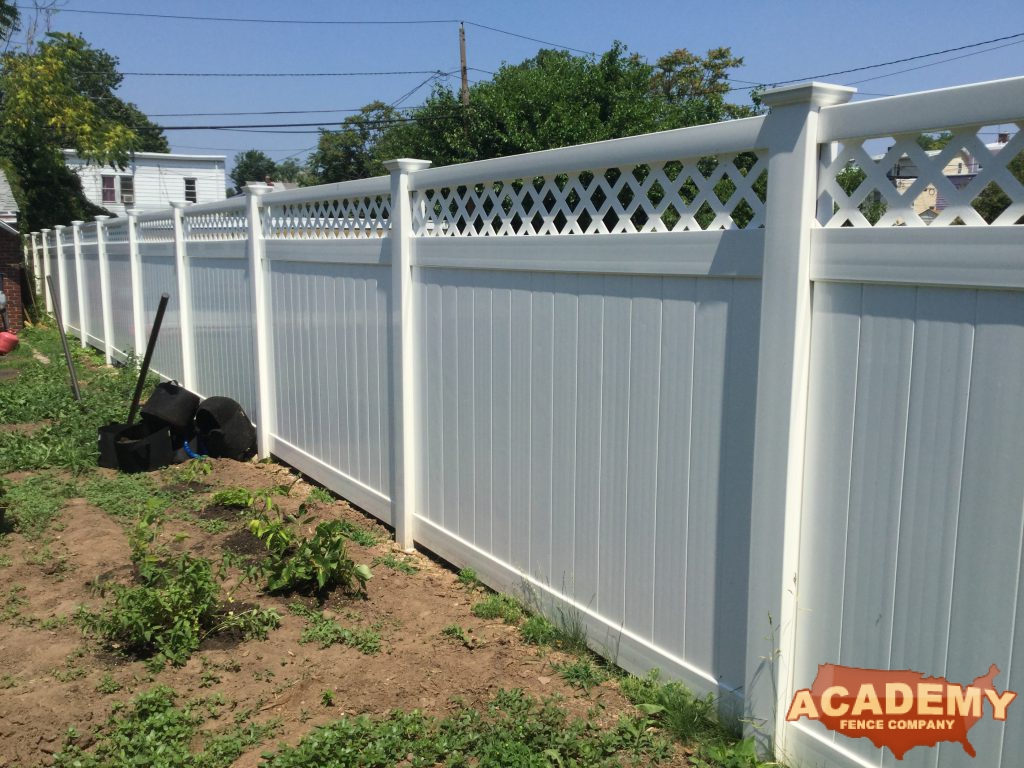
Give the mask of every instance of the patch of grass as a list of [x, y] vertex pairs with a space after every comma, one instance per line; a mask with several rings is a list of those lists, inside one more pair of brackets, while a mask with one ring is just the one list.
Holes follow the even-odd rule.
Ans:
[[475, 570], [470, 568], [463, 568], [458, 573], [458, 580], [465, 586], [473, 588], [482, 585]]
[[408, 575], [416, 574], [420, 569], [414, 564], [414, 560], [411, 557], [405, 556], [400, 560], [394, 553], [389, 553], [388, 555], [375, 557], [372, 562], [372, 566], [382, 565], [396, 571]]
[[7, 508], [7, 521], [16, 530], [30, 540], [39, 540], [59, 514], [66, 500], [76, 495], [77, 489], [74, 483], [57, 477], [51, 473], [40, 473], [8, 485], [5, 491], [4, 503]]
[[18, 683], [17, 679], [10, 675], [4, 675], [0, 677], [0, 690], [4, 690], [16, 687]]
[[[0, 473], [54, 467], [82, 470], [96, 465], [98, 455], [97, 429], [104, 424], [124, 421], [136, 382], [138, 369], [134, 360], [119, 368], [106, 368], [98, 354], [71, 347], [81, 385], [82, 400], [79, 404], [72, 398], [56, 329], [52, 327], [27, 328], [22, 336], [25, 346], [54, 350], [49, 364], [26, 360], [17, 379], [0, 383], [0, 423], [44, 422], [30, 433], [19, 431], [0, 431]], [[156, 375], [150, 375], [144, 397], [157, 381]]]
[[442, 629], [441, 635], [457, 640], [465, 647], [471, 650], [479, 646], [478, 638], [470, 636], [459, 624], [450, 624]]
[[0, 555], [0, 567], [10, 567], [13, 562], [11, 557], [7, 555]]
[[605, 669], [587, 658], [581, 658], [562, 664], [554, 664], [553, 666], [562, 678], [571, 686], [586, 691], [608, 680], [610, 676]]
[[371, 531], [347, 520], [336, 520], [338, 530], [342, 532], [345, 537], [362, 546], [369, 548], [375, 546], [379, 543], [379, 538]]
[[152, 479], [146, 474], [127, 474], [118, 472], [113, 474], [95, 473], [84, 483], [83, 496], [91, 504], [113, 516], [130, 520], [140, 519], [147, 515], [157, 515], [166, 512], [173, 502], [170, 495], [158, 490]]
[[505, 594], [494, 593], [488, 595], [482, 600], [473, 605], [471, 610], [474, 615], [482, 619], [494, 619], [501, 618], [506, 624], [516, 624], [524, 614], [523, 608], [515, 598]]
[[136, 698], [130, 707], [118, 707], [103, 727], [93, 747], [87, 751], [77, 746], [72, 738], [54, 758], [55, 768], [102, 768], [106, 766], [150, 766], [154, 768], [228, 768], [244, 751], [263, 742], [277, 731], [280, 725], [275, 722], [261, 724], [252, 722], [248, 717], [223, 729], [209, 730], [200, 728], [210, 714], [210, 707], [203, 707], [201, 702], [177, 706], [175, 691], [165, 686], [158, 686]]
[[524, 641], [530, 644], [537, 645], [552, 645], [559, 637], [558, 629], [549, 621], [543, 616], [539, 614], [531, 615], [521, 626], [519, 630]]
[[28, 601], [24, 596], [25, 586], [17, 584], [11, 584], [5, 592], [0, 592], [0, 622], [5, 622], [12, 621], [16, 623], [20, 623], [22, 610], [28, 606]]
[[367, 655], [375, 655], [381, 651], [381, 638], [379, 633], [371, 629], [351, 629], [342, 626], [319, 611], [314, 610], [298, 603], [291, 603], [289, 607], [290, 612], [306, 619], [307, 625], [300, 637], [300, 643], [316, 643], [323, 649], [335, 644], [342, 644], [354, 648]]
[[538, 701], [518, 690], [502, 691], [482, 710], [465, 707], [440, 720], [418, 712], [393, 712], [384, 718], [348, 717], [314, 730], [293, 747], [280, 747], [276, 752], [264, 754], [264, 768], [296, 768], [315, 765], [327, 768], [348, 768], [395, 765], [396, 756], [412, 755], [409, 766], [582, 766], [602, 768], [630, 763], [656, 766], [669, 757], [669, 747], [654, 735], [637, 743], [619, 729], [607, 731], [581, 719], [571, 719], [555, 699]]
[[626, 698], [649, 714], [655, 724], [684, 744], [696, 745], [696, 753], [690, 757], [691, 764], [700, 768], [757, 768], [779, 763], [764, 763], [758, 760], [755, 744], [751, 739], [738, 741], [736, 724], [722, 723], [718, 717], [714, 698], [710, 695], [700, 698], [678, 681], [662, 682], [656, 668], [643, 677], [627, 676], [619, 679], [619, 688]]

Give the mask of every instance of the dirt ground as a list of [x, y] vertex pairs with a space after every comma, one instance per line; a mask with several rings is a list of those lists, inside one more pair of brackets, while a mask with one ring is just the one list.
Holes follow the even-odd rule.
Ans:
[[[376, 565], [366, 600], [334, 595], [326, 603], [327, 614], [348, 627], [374, 627], [382, 636], [382, 652], [371, 656], [340, 644], [326, 648], [298, 642], [306, 620], [287, 611], [294, 597], [269, 596], [244, 583], [233, 596], [238, 602], [276, 608], [283, 622], [265, 641], [229, 642], [213, 638], [185, 666], [151, 674], [143, 662], [123, 657], [87, 638], [71, 619], [80, 604], [97, 610], [105, 603], [95, 586], [101, 582], [132, 580], [130, 553], [124, 523], [79, 498], [68, 501], [47, 544], [34, 543], [13, 532], [0, 552], [10, 563], [0, 573], [0, 767], [45, 765], [62, 744], [69, 726], [84, 734], [107, 719], [113, 705], [161, 683], [169, 685], [184, 698], [221, 693], [233, 711], [256, 707], [256, 722], [278, 719], [282, 728], [270, 742], [243, 755], [235, 766], [257, 766], [260, 752], [279, 742], [294, 743], [314, 727], [353, 713], [384, 714], [393, 709], [419, 709], [438, 716], [450, 712], [456, 700], [474, 706], [488, 702], [497, 690], [518, 688], [540, 697], [560, 693], [569, 712], [611, 725], [622, 712], [635, 712], [609, 681], [586, 693], [566, 686], [551, 665], [569, 657], [525, 644], [514, 626], [474, 617], [469, 608], [482, 597], [482, 588], [466, 588], [451, 568], [421, 553], [410, 556], [418, 571], [409, 575]], [[187, 549], [218, 562], [226, 549], [248, 557], [263, 547], [245, 527], [245, 516], [226, 509], [198, 509], [191, 519], [168, 518], [160, 539], [174, 549]], [[312, 487], [287, 468], [278, 465], [217, 460], [203, 490], [192, 488], [193, 498], [204, 500], [218, 487], [239, 486], [254, 489], [295, 483], [288, 496], [275, 497], [284, 512], [295, 512]], [[341, 500], [315, 507], [317, 519], [343, 517], [375, 531], [382, 542], [370, 550], [352, 543], [350, 553], [358, 564], [395, 552], [389, 531]], [[479, 642], [470, 649], [440, 631], [457, 623]], [[228, 528], [217, 535], [202, 531], [196, 521], [224, 518]], [[97, 684], [108, 674], [123, 688], [110, 696], [96, 692]], [[151, 474], [159, 486], [172, 485], [168, 472]], [[334, 692], [334, 705], [326, 708], [320, 700], [324, 691]]]

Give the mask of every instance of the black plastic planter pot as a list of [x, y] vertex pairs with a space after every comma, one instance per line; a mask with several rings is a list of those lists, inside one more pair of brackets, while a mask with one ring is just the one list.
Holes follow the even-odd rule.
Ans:
[[182, 435], [187, 439], [192, 429], [193, 420], [200, 402], [199, 396], [189, 391], [175, 382], [165, 382], [156, 386], [148, 401], [141, 407], [141, 414], [146, 420], [164, 422], [176, 435]]
[[195, 423], [201, 450], [210, 456], [243, 460], [250, 458], [256, 452], [256, 431], [240, 404], [228, 397], [210, 397], [203, 401], [196, 413]]
[[100, 466], [119, 470], [128, 473], [151, 471], [168, 465], [173, 462], [174, 452], [172, 447], [170, 431], [166, 426], [155, 428], [150, 424], [144, 422], [131, 425], [119, 424], [112, 424], [99, 428]]

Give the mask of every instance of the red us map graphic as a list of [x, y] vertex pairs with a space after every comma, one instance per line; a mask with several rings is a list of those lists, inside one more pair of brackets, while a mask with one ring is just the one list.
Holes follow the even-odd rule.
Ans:
[[829, 729], [853, 738], [867, 738], [877, 747], [890, 749], [898, 761], [911, 749], [920, 746], [934, 747], [940, 742], [958, 742], [969, 756], [976, 757], [976, 752], [968, 737], [968, 731], [984, 717], [986, 701], [995, 721], [1005, 721], [1008, 706], [1018, 695], [1011, 691], [998, 692], [993, 683], [1000, 670], [993, 664], [986, 675], [977, 678], [967, 686], [951, 683], [941, 677], [929, 677], [912, 670], [886, 671], [822, 664], [811, 688], [797, 691], [786, 717], [790, 721], [797, 721], [801, 717], [819, 721]]

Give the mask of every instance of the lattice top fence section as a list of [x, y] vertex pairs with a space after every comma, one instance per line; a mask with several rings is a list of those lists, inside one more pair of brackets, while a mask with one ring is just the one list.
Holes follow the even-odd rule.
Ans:
[[739, 229], [763, 227], [767, 182], [767, 162], [759, 153], [745, 152], [736, 154], [549, 175], [528, 179], [497, 180], [471, 185], [418, 190], [414, 194], [414, 233], [418, 236], [499, 236], [601, 234]]
[[79, 232], [79, 241], [81, 245], [92, 245], [97, 243], [97, 223], [89, 223], [81, 226]]
[[170, 215], [169, 217], [149, 220], [139, 220], [137, 227], [137, 235], [139, 242], [156, 243], [169, 243], [174, 241], [174, 228], [173, 219]]
[[1000, 226], [1024, 225], [1024, 136], [1018, 123], [1014, 132], [1002, 127], [973, 126], [927, 136], [939, 137], [940, 148], [927, 150], [918, 143], [919, 134], [841, 142], [832, 161], [823, 162], [819, 180], [819, 223], [826, 227], [940, 226], [951, 225]]
[[248, 235], [247, 215], [244, 209], [190, 214], [183, 217], [184, 229], [184, 238], [189, 241], [235, 241], [247, 239]]
[[120, 222], [116, 224], [110, 224], [105, 228], [104, 237], [106, 242], [114, 244], [129, 243], [129, 237], [127, 222]]
[[263, 210], [263, 231], [266, 239], [330, 240], [337, 239], [370, 239], [386, 237], [390, 228], [391, 204], [390, 195], [368, 195], [281, 203], [274, 203], [269, 200]]

